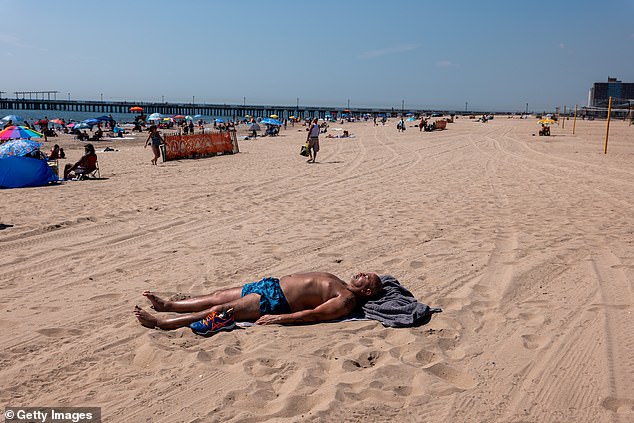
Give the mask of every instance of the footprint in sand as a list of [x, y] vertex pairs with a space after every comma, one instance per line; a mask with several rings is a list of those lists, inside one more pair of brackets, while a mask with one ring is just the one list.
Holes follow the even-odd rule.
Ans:
[[523, 312], [518, 315], [518, 317], [526, 323], [530, 325], [535, 325], [535, 326], [543, 324], [545, 320], [544, 316], [541, 314], [530, 312]]
[[383, 354], [378, 351], [370, 351], [360, 355], [355, 359], [345, 359], [342, 364], [343, 370], [348, 371], [354, 371], [362, 369], [370, 368], [375, 366], [377, 362]]
[[618, 414], [634, 414], [634, 400], [626, 398], [607, 397], [602, 403], [603, 407]]
[[401, 260], [396, 258], [394, 259], [388, 260], [382, 263], [385, 266], [392, 266], [401, 262]]
[[424, 263], [421, 261], [415, 261], [417, 260], [410, 262], [410, 267], [414, 269], [418, 269], [424, 266]]
[[476, 384], [475, 380], [468, 374], [464, 372], [449, 366], [443, 363], [438, 363], [424, 369], [429, 373], [441, 379], [442, 379], [461, 390], [465, 390], [473, 388]]
[[49, 337], [54, 337], [75, 336], [83, 335], [83, 331], [78, 329], [53, 328], [52, 328], [43, 328], [45, 329], [40, 329], [36, 331], [40, 334]]
[[532, 334], [533, 335], [522, 335], [523, 346], [528, 349], [535, 349], [544, 347], [548, 342], [549, 338], [545, 336]]
[[109, 300], [121, 298], [122, 294], [114, 293], [108, 293], [110, 294], [105, 294], [94, 296], [88, 299], [91, 301], [104, 300]]

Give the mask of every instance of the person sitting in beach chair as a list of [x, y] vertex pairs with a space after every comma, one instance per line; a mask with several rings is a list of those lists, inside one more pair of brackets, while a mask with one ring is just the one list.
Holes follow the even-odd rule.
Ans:
[[103, 135], [103, 132], [101, 128], [98, 128], [94, 135], [87, 140], [92, 141], [100, 141]]
[[58, 160], [60, 157], [60, 148], [58, 144], [55, 144], [53, 148], [51, 150], [47, 158], [49, 161]]
[[93, 144], [85, 144], [85, 154], [74, 165], [66, 164], [64, 171], [64, 179], [75, 179], [73, 178], [84, 179], [99, 171], [97, 158]]
[[265, 136], [277, 136], [279, 133], [279, 127], [278, 127], [274, 125], [267, 125], [267, 128], [265, 132]]
[[189, 326], [195, 334], [210, 335], [219, 331], [232, 329], [235, 325], [235, 321], [250, 321], [259, 325], [280, 324], [299, 324], [321, 322], [343, 318], [368, 301], [381, 297], [384, 286], [376, 273], [358, 273], [347, 283], [332, 274], [323, 272], [311, 272], [287, 275], [279, 279], [270, 277], [239, 287], [220, 290], [208, 295], [181, 300], [165, 300], [149, 291], [143, 293], [157, 312], [186, 313], [176, 317], [164, 317], [147, 312], [137, 305], [134, 309], [134, 315], [144, 327], [170, 330]]
[[544, 124], [542, 124], [542, 128], [539, 131], [539, 136], [550, 136], [550, 127]]
[[77, 130], [76, 134], [76, 139], [78, 139], [80, 141], [85, 141], [89, 140], [90, 136], [88, 134], [85, 130], [81, 132], [78, 130]]

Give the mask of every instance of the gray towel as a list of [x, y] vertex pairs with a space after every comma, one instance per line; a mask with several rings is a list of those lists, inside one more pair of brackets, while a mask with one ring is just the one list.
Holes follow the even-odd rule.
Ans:
[[425, 304], [418, 302], [411, 292], [401, 285], [397, 279], [391, 275], [381, 275], [380, 277], [383, 284], [383, 294], [379, 299], [366, 302], [356, 317], [363, 317], [379, 321], [385, 326], [390, 327], [406, 327], [422, 325], [429, 322], [432, 314], [443, 311], [439, 308], [432, 308]]

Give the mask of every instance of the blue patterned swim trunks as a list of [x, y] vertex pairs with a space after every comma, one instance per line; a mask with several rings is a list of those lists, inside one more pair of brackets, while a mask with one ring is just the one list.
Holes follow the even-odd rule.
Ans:
[[242, 297], [254, 293], [260, 295], [260, 302], [259, 306], [261, 315], [270, 314], [281, 314], [290, 313], [290, 307], [282, 290], [279, 283], [279, 279], [270, 277], [265, 277], [262, 280], [244, 285], [241, 295]]

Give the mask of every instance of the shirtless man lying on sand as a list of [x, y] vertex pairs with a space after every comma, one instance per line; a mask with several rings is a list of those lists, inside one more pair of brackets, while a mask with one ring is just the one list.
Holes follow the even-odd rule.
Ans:
[[221, 330], [231, 330], [235, 325], [235, 321], [250, 321], [260, 325], [275, 324], [296, 324], [334, 320], [344, 317], [367, 301], [379, 297], [382, 292], [382, 282], [376, 273], [358, 273], [347, 283], [332, 274], [323, 272], [312, 272], [285, 276], [280, 279], [270, 277], [239, 287], [220, 290], [211, 294], [183, 300], [173, 301], [162, 299], [147, 290], [143, 295], [149, 300], [156, 311], [163, 312], [188, 313], [175, 317], [160, 317], [149, 313], [137, 305], [134, 310], [134, 314], [143, 326], [168, 330], [189, 326], [195, 333], [202, 335], [210, 335]]

